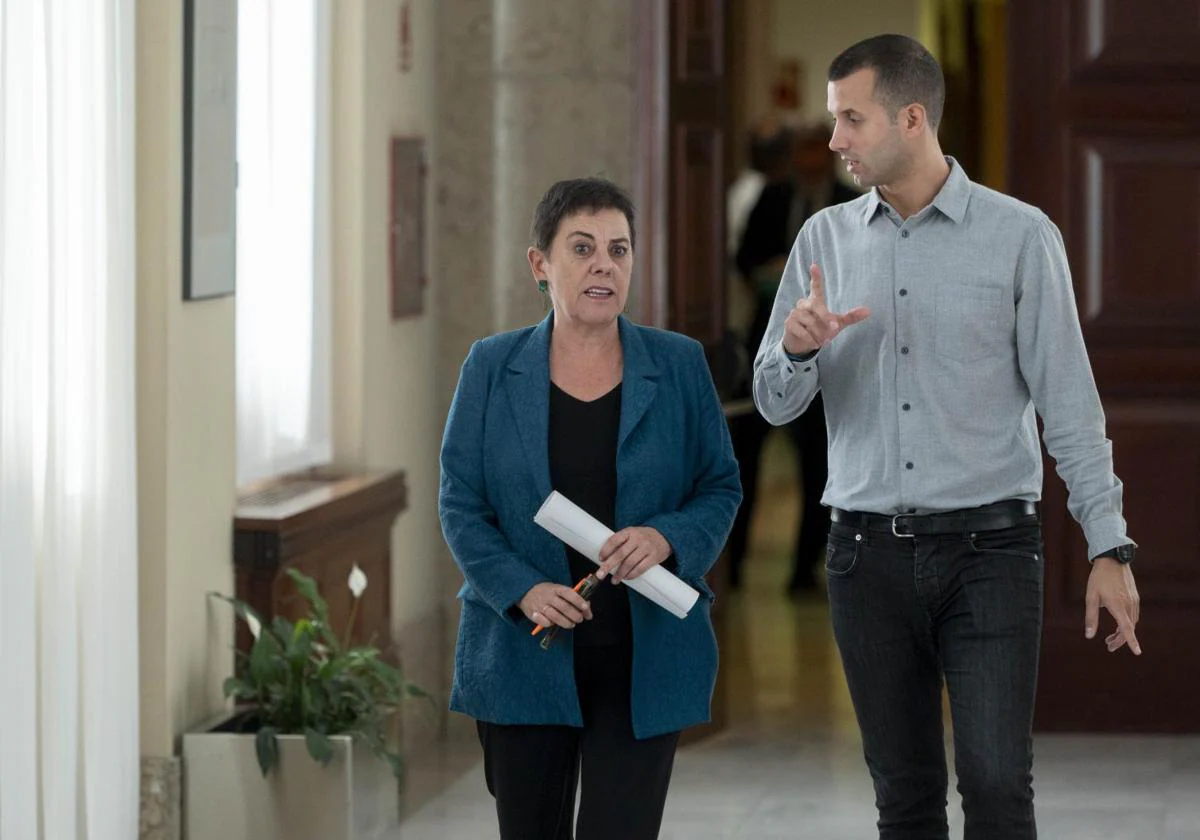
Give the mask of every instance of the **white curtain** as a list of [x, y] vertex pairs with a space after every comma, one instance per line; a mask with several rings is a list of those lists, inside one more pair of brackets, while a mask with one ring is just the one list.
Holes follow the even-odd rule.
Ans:
[[239, 169], [237, 241], [237, 474], [239, 486], [257, 479], [328, 462], [331, 454], [329, 388], [329, 118], [329, 0], [240, 0], [238, 7], [238, 155]]
[[5, 840], [129, 840], [138, 830], [139, 767], [135, 420], [134, 111], [134, 0], [0, 0], [0, 839]]

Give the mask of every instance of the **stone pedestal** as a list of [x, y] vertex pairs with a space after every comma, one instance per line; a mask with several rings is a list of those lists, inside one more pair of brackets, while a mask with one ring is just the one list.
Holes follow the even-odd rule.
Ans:
[[141, 763], [139, 840], [178, 840], [181, 836], [181, 760], [176, 757], [142, 757]]

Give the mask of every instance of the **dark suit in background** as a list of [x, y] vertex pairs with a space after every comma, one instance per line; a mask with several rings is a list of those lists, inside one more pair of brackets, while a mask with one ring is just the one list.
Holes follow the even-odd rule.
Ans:
[[[746, 348], [750, 358], [756, 356], [768, 323], [785, 262], [801, 226], [813, 214], [822, 208], [854, 199], [858, 193], [839, 182], [833, 174], [825, 129], [814, 129], [796, 139], [796, 176], [774, 181], [765, 186], [750, 215], [735, 259], [739, 272], [755, 291], [755, 314], [747, 336]], [[827, 478], [827, 436], [823, 405], [819, 392], [806, 412], [786, 426], [795, 443], [803, 495], [800, 530], [795, 547], [793, 566], [787, 589], [792, 594], [816, 587], [815, 567], [825, 543], [829, 526], [829, 511], [820, 503]], [[734, 451], [739, 463], [743, 497], [730, 537], [730, 586], [739, 586], [757, 494], [758, 471], [762, 448], [771, 427], [757, 412], [737, 418], [732, 425]]]

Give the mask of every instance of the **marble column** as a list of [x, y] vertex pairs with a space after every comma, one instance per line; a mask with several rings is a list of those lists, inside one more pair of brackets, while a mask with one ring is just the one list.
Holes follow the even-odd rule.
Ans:
[[493, 331], [492, 279], [494, 130], [493, 0], [439, 0], [435, 7], [436, 21], [435, 125], [431, 161], [436, 200], [434, 250], [431, 262], [431, 281], [438, 321], [439, 374], [442, 417], [449, 403], [459, 368], [472, 341]]
[[543, 315], [543, 306], [528, 270], [525, 253], [530, 243], [529, 225], [536, 202], [553, 181], [598, 174], [632, 189], [634, 142], [634, 50], [632, 24], [636, 0], [615, 0], [598, 5], [590, 0], [445, 0], [439, 2], [438, 115], [434, 169], [438, 187], [438, 219], [435, 273], [447, 400], [470, 341], [487, 334], [533, 323]]
[[524, 255], [530, 243], [530, 220], [538, 199], [555, 180], [598, 174], [631, 190], [634, 147], [633, 3], [629, 1], [597, 3], [592, 0], [496, 0], [494, 29], [496, 109], [494, 117], [495, 163], [493, 174], [494, 233], [493, 270], [497, 328], [519, 327], [541, 316], [542, 305]]

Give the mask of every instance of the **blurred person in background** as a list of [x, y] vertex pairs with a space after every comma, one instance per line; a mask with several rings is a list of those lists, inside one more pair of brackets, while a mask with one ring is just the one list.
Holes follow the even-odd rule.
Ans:
[[[748, 356], [753, 359], [765, 334], [788, 254], [804, 222], [820, 209], [857, 198], [859, 194], [836, 179], [835, 159], [828, 147], [829, 129], [823, 125], [811, 125], [796, 131], [780, 129], [779, 138], [772, 138], [771, 148], [779, 150], [781, 167], [772, 168], [773, 178], [765, 185], [751, 211], [735, 257], [739, 273], [752, 290], [755, 302], [753, 320], [747, 335]], [[818, 394], [811, 409], [787, 425], [797, 456], [797, 471], [802, 493], [798, 530], [786, 592], [793, 596], [815, 589], [829, 525], [829, 511], [821, 504], [827, 478], [827, 439], [823, 409]], [[731, 586], [740, 585], [756, 498], [762, 449], [772, 426], [754, 412], [734, 420], [734, 444], [740, 467], [744, 499], [731, 533], [729, 560]]]

